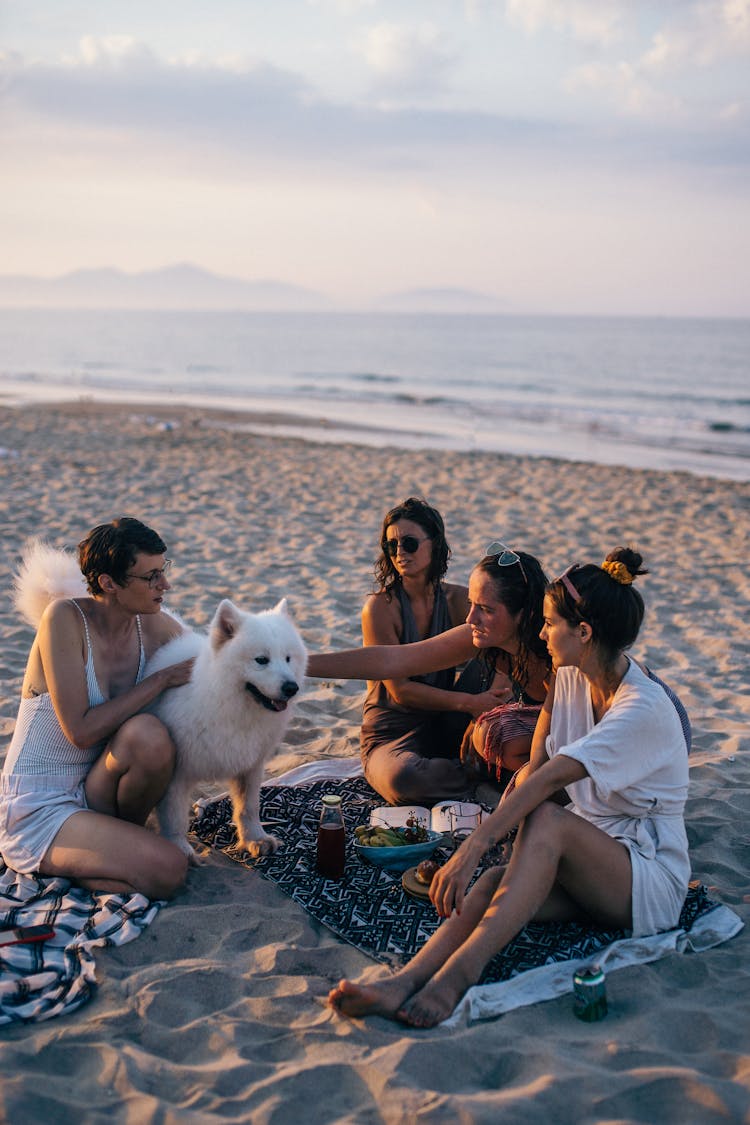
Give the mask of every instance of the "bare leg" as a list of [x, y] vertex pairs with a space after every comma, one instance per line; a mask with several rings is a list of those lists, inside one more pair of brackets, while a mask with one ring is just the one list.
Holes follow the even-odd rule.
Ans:
[[482, 919], [503, 876], [505, 868], [495, 867], [483, 873], [467, 895], [460, 915], [455, 913], [443, 923], [411, 961], [398, 972], [371, 985], [363, 985], [343, 979], [329, 994], [328, 1003], [343, 1013], [352, 1016], [378, 1014], [393, 1018], [411, 996], [426, 984], [448, 958], [465, 942]]
[[[392, 805], [410, 804], [431, 805], [440, 800], [456, 798], [469, 798], [472, 786], [472, 779], [458, 758], [430, 758], [400, 747], [398, 742], [385, 744], [374, 749], [365, 760], [365, 775], [368, 783]], [[409, 735], [398, 741], [405, 744], [413, 737]]]
[[73, 814], [62, 826], [40, 865], [40, 874], [70, 877], [92, 890], [125, 893], [139, 892], [151, 898], [170, 898], [185, 879], [186, 859], [172, 843], [141, 826], [167, 787], [174, 767], [175, 749], [166, 727], [152, 715], [137, 715], [127, 721], [113, 737], [86, 777], [85, 790], [89, 809]]
[[85, 786], [87, 802], [92, 810], [140, 825], [144, 824], [149, 814], [163, 795], [172, 776], [175, 760], [175, 749], [168, 731], [162, 722], [153, 715], [137, 715], [125, 722], [112, 738], [88, 775]]
[[599, 829], [552, 802], [544, 802], [522, 824], [506, 874], [479, 923], [474, 926], [465, 940], [445, 961], [418, 992], [410, 997], [395, 1016], [417, 1027], [433, 1026], [448, 1017], [467, 988], [476, 983], [489, 959], [500, 950], [532, 919], [547, 920], [586, 916], [609, 925], [626, 928], [631, 926], [632, 875], [628, 850]]
[[[533, 734], [522, 734], [515, 737], [506, 739], [502, 742], [500, 764], [506, 770], [514, 772], [529, 761]], [[486, 755], [485, 746], [492, 727], [492, 723], [481, 723], [477, 722], [472, 733], [472, 743], [474, 748], [482, 761], [486, 763]], [[496, 763], [493, 759], [492, 768], [496, 769]]]
[[187, 859], [173, 843], [145, 828], [100, 813], [82, 810], [68, 818], [59, 831], [40, 865], [40, 874], [48, 876], [57, 875], [73, 879], [92, 890], [103, 892], [140, 893], [149, 898], [170, 898], [184, 881], [187, 867]]

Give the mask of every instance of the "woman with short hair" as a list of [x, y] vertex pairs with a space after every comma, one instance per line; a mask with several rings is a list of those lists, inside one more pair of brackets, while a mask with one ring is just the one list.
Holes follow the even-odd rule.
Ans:
[[162, 692], [188, 682], [193, 662], [188, 660], [145, 676], [147, 658], [182, 630], [175, 618], [161, 612], [164, 594], [168, 591], [166, 545], [157, 533], [136, 519], [124, 517], [96, 527], [79, 543], [78, 559], [90, 596], [53, 599], [42, 614], [27, 664], [17, 721], [0, 780], [0, 850], [7, 865], [21, 873], [68, 877], [95, 891], [139, 892], [151, 898], [169, 898], [186, 878], [186, 859], [174, 843], [144, 828], [145, 821], [166, 790], [173, 773], [176, 750], [165, 725], [153, 715], [142, 713]]

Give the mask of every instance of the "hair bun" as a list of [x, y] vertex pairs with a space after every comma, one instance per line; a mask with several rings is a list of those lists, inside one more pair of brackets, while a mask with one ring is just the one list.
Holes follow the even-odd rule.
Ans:
[[642, 555], [631, 547], [618, 547], [607, 555], [602, 567], [610, 576], [623, 585], [630, 585], [638, 575], [648, 574], [648, 570], [642, 568]]

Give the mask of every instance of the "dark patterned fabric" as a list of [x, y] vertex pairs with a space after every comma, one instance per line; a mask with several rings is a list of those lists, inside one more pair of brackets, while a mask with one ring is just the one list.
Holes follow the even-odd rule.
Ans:
[[691, 752], [692, 744], [692, 730], [689, 718], [686, 710], [680, 699], [671, 687], [670, 687], [654, 673], [650, 669], [646, 668], [645, 670], [648, 677], [653, 681], [661, 686], [676, 709], [681, 725], [687, 748], [688, 754]]
[[94, 948], [125, 944], [137, 937], [155, 917], [162, 903], [149, 901], [141, 895], [93, 894], [65, 879], [21, 875], [6, 867], [0, 858], [0, 928], [46, 924], [54, 928], [56, 936], [42, 943], [8, 945], [0, 947], [0, 1024], [30, 1022], [47, 1019], [75, 1010], [92, 996], [96, 988]]
[[[235, 847], [236, 833], [231, 821], [231, 802], [226, 797], [206, 805], [194, 818], [191, 828], [198, 838], [275, 883], [320, 923], [376, 960], [397, 967], [409, 960], [433, 933], [440, 922], [431, 904], [411, 898], [402, 889], [400, 876], [360, 861], [353, 848], [354, 827], [368, 821], [371, 810], [383, 802], [363, 778], [337, 781], [327, 780], [296, 786], [264, 786], [261, 792], [261, 814], [265, 828], [283, 842], [275, 855], [254, 860], [245, 852]], [[626, 932], [568, 923], [531, 923], [487, 965], [482, 983], [504, 980], [526, 970], [554, 962], [587, 957], [624, 936]], [[316, 841], [321, 799], [324, 793], [340, 794], [347, 833], [346, 873], [340, 883], [322, 878], [315, 870]], [[688, 930], [697, 916], [715, 908], [702, 886], [691, 886], [679, 925]]]

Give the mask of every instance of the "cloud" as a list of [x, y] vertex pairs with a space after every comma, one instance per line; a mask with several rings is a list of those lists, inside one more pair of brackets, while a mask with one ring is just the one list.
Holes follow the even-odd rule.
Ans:
[[[261, 61], [238, 57], [216, 60], [194, 53], [165, 61], [131, 39], [111, 40], [85, 40], [78, 54], [59, 63], [27, 62], [19, 55], [5, 57], [6, 120], [12, 115], [16, 133], [22, 124], [30, 137], [45, 125], [57, 126], [61, 144], [65, 143], [63, 128], [74, 135], [92, 130], [115, 137], [119, 133], [163, 138], [186, 150], [196, 141], [232, 151], [235, 160], [244, 155], [299, 160], [307, 158], [384, 161], [393, 166], [400, 161], [413, 164], [416, 149], [426, 153], [442, 148], [518, 144], [525, 134], [535, 141], [543, 134], [551, 144], [558, 127], [553, 123], [525, 123], [489, 113], [387, 107], [363, 102], [352, 104], [327, 100], [301, 75]], [[446, 58], [442, 44], [424, 30], [416, 36], [383, 35], [370, 41], [373, 66], [393, 90], [435, 81], [440, 65]]]
[[308, 5], [313, 7], [328, 8], [332, 9], [344, 15], [349, 15], [364, 9], [368, 9], [376, 6], [378, 0], [307, 0]]
[[96, 69], [124, 70], [145, 69], [153, 69], [158, 65], [156, 57], [150, 48], [133, 37], [125, 35], [115, 35], [99, 37], [89, 35], [82, 38], [79, 44], [79, 54], [75, 56], [67, 56], [64, 61], [73, 68], [80, 66]]
[[523, 28], [528, 34], [535, 34], [550, 29], [557, 32], [567, 32], [582, 43], [608, 47], [622, 37], [623, 5], [615, 0], [506, 0], [506, 16], [511, 24]]
[[642, 118], [676, 116], [683, 106], [680, 98], [660, 89], [643, 74], [640, 67], [624, 61], [614, 63], [592, 62], [584, 64], [572, 71], [566, 80], [565, 87], [568, 91], [587, 90], [607, 94], [624, 115]]
[[750, 0], [703, 0], [703, 2], [684, 7], [676, 19], [655, 34], [649, 48], [642, 57], [642, 66], [655, 72], [681, 68], [687, 65], [710, 66], [723, 59], [750, 54]]
[[[721, 110], [739, 100], [726, 92], [703, 125], [685, 113], [678, 131], [650, 116], [658, 106], [662, 116], [675, 108], [644, 71], [630, 64], [590, 64], [571, 76], [571, 88], [606, 91], [628, 109], [628, 117], [604, 124], [555, 118], [528, 120], [496, 112], [360, 102], [352, 104], [325, 99], [312, 84], [295, 72], [239, 55], [214, 60], [196, 52], [166, 61], [128, 36], [84, 40], [78, 54], [59, 63], [28, 62], [18, 55], [5, 56], [5, 137], [12, 136], [23, 159], [36, 142], [40, 154], [51, 149], [62, 160], [114, 152], [127, 141], [127, 160], [155, 158], [182, 170], [191, 165], [202, 173], [214, 164], [232, 165], [236, 173], [278, 165], [315, 175], [327, 164], [355, 176], [360, 170], [392, 176], [414, 172], [475, 175], [506, 168], [515, 160], [540, 169], [555, 161], [611, 160], [615, 167], [674, 162], [724, 166], [748, 163], [747, 122], [739, 108], [726, 113], [719, 132], [713, 127]], [[424, 35], [384, 35], [369, 42], [384, 82], [423, 84], [434, 80], [450, 54], [441, 39]]]
[[707, 127], [709, 120], [719, 118], [727, 121], [739, 117], [739, 111], [727, 112], [725, 106], [738, 104], [728, 94], [718, 74], [714, 92], [696, 82], [698, 71], [708, 76], [712, 68], [750, 54], [750, 0], [702, 0], [698, 3], [672, 6], [670, 19], [654, 32], [648, 45], [631, 58], [595, 60], [582, 64], [567, 76], [565, 87], [568, 91], [589, 90], [604, 94], [621, 113], [628, 116], [653, 117], [683, 125], [689, 117], [695, 125], [700, 117]]
[[435, 26], [429, 23], [413, 26], [390, 23], [381, 23], [370, 28], [365, 35], [361, 53], [377, 83], [383, 88], [404, 91], [429, 90], [441, 82], [456, 58], [456, 54]]

